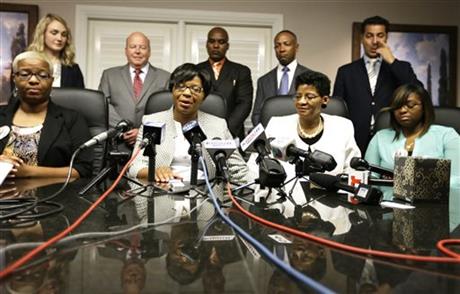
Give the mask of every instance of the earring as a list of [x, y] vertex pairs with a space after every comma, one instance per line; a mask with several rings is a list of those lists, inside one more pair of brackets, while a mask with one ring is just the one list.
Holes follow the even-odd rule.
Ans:
[[12, 97], [14, 98], [18, 97], [17, 96], [18, 89], [15, 85], [12, 92]]
[[327, 105], [328, 104], [325, 103], [321, 104], [321, 108], [323, 108], [323, 109], [327, 107]]

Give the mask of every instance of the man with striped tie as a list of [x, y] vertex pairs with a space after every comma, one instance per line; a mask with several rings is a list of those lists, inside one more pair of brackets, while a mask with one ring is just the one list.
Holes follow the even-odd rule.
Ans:
[[376, 115], [380, 109], [389, 105], [393, 92], [398, 86], [408, 83], [419, 83], [410, 63], [396, 59], [387, 44], [389, 22], [385, 19], [379, 16], [376, 16], [365, 19], [361, 25], [361, 40], [364, 51], [363, 57], [338, 69], [334, 87], [333, 96], [338, 96], [343, 98], [347, 104], [351, 119], [354, 125], [356, 141], [361, 151], [363, 155], [373, 134], [373, 128]]

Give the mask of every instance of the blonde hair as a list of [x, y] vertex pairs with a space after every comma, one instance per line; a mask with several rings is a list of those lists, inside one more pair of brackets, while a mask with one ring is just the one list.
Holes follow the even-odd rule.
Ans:
[[53, 71], [53, 64], [47, 55], [41, 52], [33, 51], [27, 51], [19, 54], [14, 58], [12, 66], [13, 70], [13, 73], [16, 73], [18, 70], [18, 63], [23, 60], [30, 59], [35, 59], [43, 61], [47, 63], [49, 68], [49, 72], [52, 73]]
[[57, 15], [49, 13], [41, 19], [37, 25], [34, 33], [34, 37], [32, 43], [28, 46], [28, 50], [40, 52], [44, 52], [45, 48], [45, 33], [48, 26], [51, 22], [56, 21], [60, 22], [66, 29], [67, 33], [67, 40], [65, 45], [63, 49], [60, 53], [60, 62], [64, 65], [70, 65], [74, 64], [75, 54], [75, 49], [72, 43], [72, 37], [71, 32], [65, 20], [61, 17]]

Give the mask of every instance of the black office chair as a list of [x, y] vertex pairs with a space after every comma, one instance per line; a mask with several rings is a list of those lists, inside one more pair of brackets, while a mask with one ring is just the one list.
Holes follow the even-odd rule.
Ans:
[[[268, 124], [268, 123], [272, 116], [283, 116], [292, 114], [296, 113], [296, 109], [293, 100], [293, 96], [289, 95], [280, 95], [276, 96], [270, 97], [263, 102], [261, 110], [260, 121], [265, 128]], [[340, 97], [335, 97], [335, 96], [330, 99], [328, 104], [326, 108], [322, 109], [322, 112], [328, 114], [341, 116], [349, 119], [348, 109], [344, 100]]]
[[[107, 100], [102, 92], [88, 89], [72, 88], [53, 88], [51, 95], [51, 100], [56, 104], [76, 111], [82, 114], [86, 120], [91, 135], [94, 136], [108, 130], [108, 105]], [[107, 141], [101, 144], [97, 144], [94, 149], [93, 175], [97, 174], [105, 164], [105, 157], [108, 146]]]
[[[434, 124], [436, 124], [450, 127], [454, 128], [460, 135], [460, 108], [456, 107], [434, 107], [435, 117]], [[390, 121], [390, 114], [389, 110], [384, 112], [381, 112], [377, 115], [375, 125], [375, 130], [378, 131], [387, 128], [391, 128]]]
[[[172, 93], [167, 90], [157, 92], [153, 93], [148, 99], [146, 103], [145, 110], [145, 115], [150, 114], [162, 111], [169, 109], [172, 105]], [[226, 104], [224, 99], [219, 95], [211, 93], [204, 100], [200, 107], [200, 110], [210, 114], [212, 114], [225, 119], [226, 117]]]

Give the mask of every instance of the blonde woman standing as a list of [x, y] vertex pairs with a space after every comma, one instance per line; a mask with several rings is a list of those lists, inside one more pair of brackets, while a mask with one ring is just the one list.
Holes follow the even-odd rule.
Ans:
[[28, 48], [28, 50], [40, 52], [46, 54], [53, 63], [53, 76], [54, 78], [53, 87], [65, 87], [84, 88], [84, 81], [82, 73], [77, 63], [75, 63], [75, 49], [72, 43], [72, 36], [69, 28], [64, 19], [57, 15], [53, 14], [48, 14], [39, 21], [36, 27], [33, 41]]

